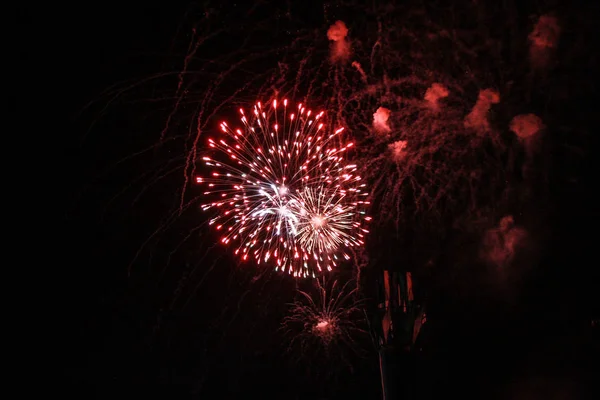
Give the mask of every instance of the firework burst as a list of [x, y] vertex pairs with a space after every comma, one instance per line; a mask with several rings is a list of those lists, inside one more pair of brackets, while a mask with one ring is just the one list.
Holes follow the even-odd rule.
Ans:
[[358, 335], [366, 333], [359, 325], [362, 315], [363, 300], [356, 299], [357, 288], [352, 288], [352, 280], [340, 286], [337, 280], [329, 287], [317, 280], [318, 296], [313, 296], [307, 292], [299, 290], [300, 298], [291, 304], [290, 314], [286, 316], [282, 322], [282, 328], [291, 337], [290, 348], [299, 345], [302, 353], [310, 347], [318, 347], [328, 349], [335, 344], [347, 346], [354, 350], [358, 350], [356, 339]]
[[326, 270], [330, 271], [344, 259], [350, 259], [347, 248], [364, 245], [363, 236], [367, 231], [362, 224], [369, 220], [364, 211], [368, 202], [361, 200], [368, 194], [360, 176], [356, 174], [357, 166], [345, 163], [344, 155], [354, 143], [341, 144], [342, 128], [329, 132], [323, 121], [324, 111], [314, 114], [301, 104], [294, 108], [288, 107], [287, 99], [280, 103], [275, 100], [265, 107], [258, 101], [249, 116], [240, 108], [242, 128], [232, 128], [225, 122], [219, 124], [224, 136], [220, 138], [208, 138], [208, 146], [216, 151], [214, 155], [201, 158], [212, 171], [205, 177], [197, 177], [195, 181], [209, 186], [204, 195], [215, 199], [201, 206], [203, 210], [215, 209], [218, 214], [208, 222], [224, 233], [220, 240], [224, 244], [235, 243], [235, 254], [246, 260], [253, 257], [258, 264], [272, 262], [277, 270], [285, 271], [295, 276], [309, 277]]

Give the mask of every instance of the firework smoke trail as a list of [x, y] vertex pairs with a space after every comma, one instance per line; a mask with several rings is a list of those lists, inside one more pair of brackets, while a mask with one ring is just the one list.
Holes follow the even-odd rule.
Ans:
[[[507, 126], [499, 126], [497, 116], [510, 111], [505, 104], [513, 77], [507, 71], [528, 69], [527, 63], [503, 59], [504, 37], [485, 30], [467, 31], [459, 29], [459, 25], [426, 8], [418, 7], [410, 2], [397, 5], [375, 2], [370, 7], [358, 2], [347, 6], [354, 12], [352, 19], [341, 21], [331, 20], [326, 36], [323, 30], [291, 46], [290, 55], [280, 63], [295, 66], [296, 55], [304, 46], [312, 49], [299, 65], [303, 68], [288, 68], [297, 76], [287, 75], [295, 86], [308, 85], [310, 98], [318, 98], [339, 126], [353, 126], [359, 151], [357, 160], [362, 178], [368, 182], [377, 211], [373, 217], [386, 223], [393, 221], [397, 227], [417, 213], [439, 218], [443, 215], [454, 215], [479, 208], [484, 201], [496, 202], [503, 198], [508, 181], [504, 160], [517, 151], [505, 134]], [[462, 3], [454, 7], [466, 7], [468, 18], [476, 19], [502, 11], [510, 13], [512, 9], [498, 10], [496, 6], [472, 8], [472, 4]], [[511, 46], [527, 46], [527, 40], [512, 23], [507, 25]], [[361, 15], [368, 15], [378, 24], [365, 22]], [[329, 57], [323, 52], [329, 43]]]
[[[273, 259], [277, 270], [285, 271], [295, 276], [308, 277], [326, 270], [331, 271], [343, 259], [351, 258], [345, 248], [364, 245], [364, 234], [368, 232], [361, 223], [369, 220], [363, 209], [369, 204], [361, 198], [368, 195], [360, 176], [356, 174], [357, 166], [344, 163], [344, 155], [354, 144], [339, 145], [342, 128], [328, 133], [323, 121], [324, 111], [314, 114], [301, 104], [294, 108], [288, 108], [288, 100], [279, 103], [275, 100], [265, 107], [258, 101], [250, 117], [240, 108], [243, 129], [233, 129], [224, 121], [220, 126], [225, 138], [208, 138], [208, 146], [217, 151], [214, 157], [205, 156], [201, 158], [212, 171], [207, 177], [196, 177], [197, 182], [209, 186], [204, 196], [214, 196], [218, 199], [201, 206], [203, 210], [216, 209], [220, 213], [208, 222], [224, 233], [220, 240], [224, 244], [239, 242], [234, 252], [244, 260], [254, 258], [258, 264]], [[225, 156], [230, 160], [221, 160]]]

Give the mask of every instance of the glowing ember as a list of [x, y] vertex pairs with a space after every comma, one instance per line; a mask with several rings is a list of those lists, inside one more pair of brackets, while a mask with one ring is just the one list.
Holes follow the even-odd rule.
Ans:
[[336, 21], [335, 24], [331, 25], [327, 32], [327, 36], [329, 40], [333, 42], [331, 50], [331, 55], [330, 57], [332, 61], [342, 61], [348, 59], [350, 56], [351, 50], [350, 43], [346, 38], [348, 34], [348, 29], [343, 21]]
[[373, 125], [376, 131], [380, 133], [390, 133], [391, 129], [388, 122], [391, 112], [390, 110], [384, 107], [379, 107], [373, 115]]

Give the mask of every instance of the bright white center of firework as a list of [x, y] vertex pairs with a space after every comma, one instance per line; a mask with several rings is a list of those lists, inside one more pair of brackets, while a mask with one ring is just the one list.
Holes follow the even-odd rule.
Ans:
[[286, 217], [290, 216], [291, 212], [286, 206], [280, 206], [278, 210], [279, 214], [284, 217]]
[[278, 193], [281, 197], [282, 196], [288, 193], [288, 188], [284, 186], [280, 186], [278, 189]]
[[321, 216], [317, 215], [317, 216], [312, 217], [311, 222], [313, 226], [313, 227], [318, 228], [323, 226], [326, 222], [325, 218], [324, 218]]
[[328, 328], [329, 322], [325, 320], [322, 320], [316, 324], [316, 328], [320, 330], [324, 330]]

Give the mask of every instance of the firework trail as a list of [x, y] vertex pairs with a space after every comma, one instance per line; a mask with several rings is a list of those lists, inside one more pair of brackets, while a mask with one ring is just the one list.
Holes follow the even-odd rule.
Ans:
[[215, 150], [215, 155], [202, 157], [203, 162], [212, 170], [206, 177], [198, 176], [195, 182], [209, 186], [204, 196], [212, 196], [213, 200], [202, 205], [202, 210], [214, 209], [218, 214], [208, 222], [224, 233], [220, 239], [223, 244], [237, 243], [234, 253], [243, 259], [254, 258], [258, 264], [273, 261], [276, 270], [287, 272], [295, 276], [308, 277], [336, 267], [344, 259], [349, 259], [348, 248], [364, 245], [364, 234], [368, 232], [363, 226], [369, 219], [364, 210], [369, 203], [361, 199], [368, 194], [357, 172], [357, 165], [344, 163], [344, 155], [354, 143], [340, 144], [343, 127], [329, 133], [323, 121], [324, 111], [314, 114], [300, 103], [296, 108], [288, 107], [288, 100], [279, 103], [275, 99], [270, 105], [256, 104], [249, 116], [240, 108], [242, 129], [233, 129], [224, 121], [220, 125], [224, 138], [208, 138], [208, 147]]

